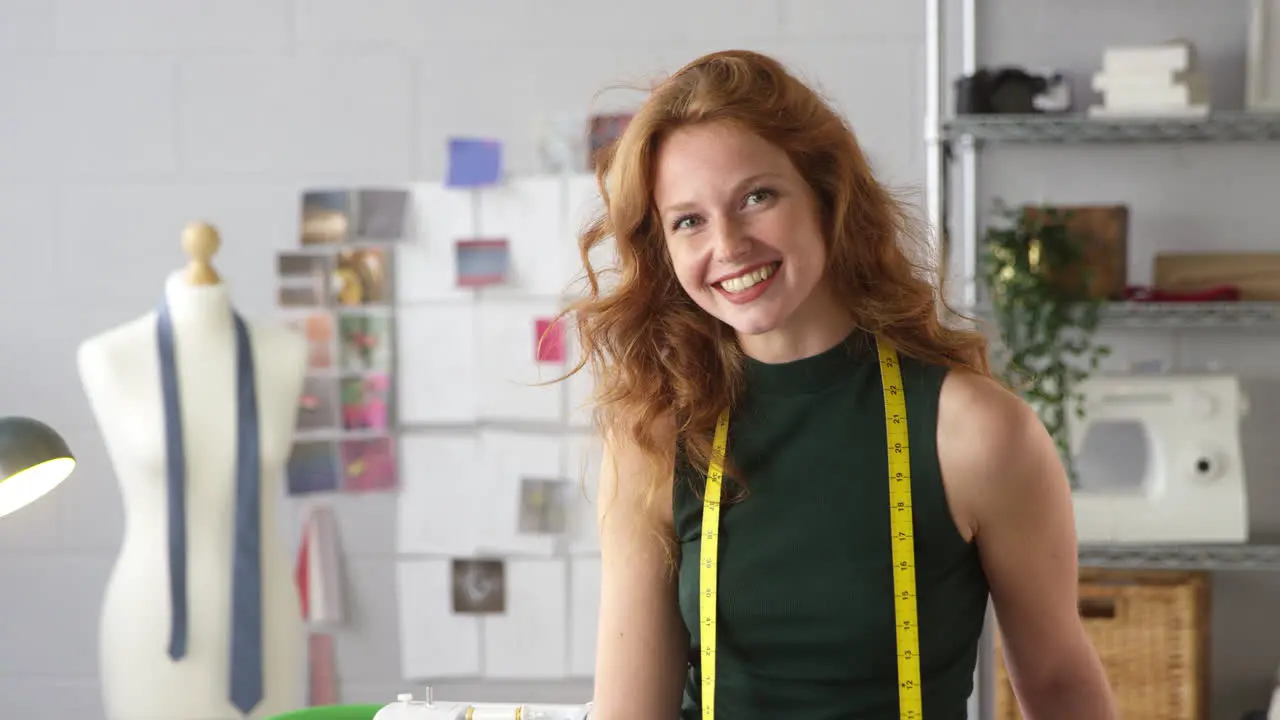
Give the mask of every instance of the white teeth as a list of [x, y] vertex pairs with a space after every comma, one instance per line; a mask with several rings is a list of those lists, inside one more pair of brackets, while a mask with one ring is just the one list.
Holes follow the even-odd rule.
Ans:
[[775, 264], [770, 264], [746, 274], [725, 280], [721, 283], [721, 287], [726, 291], [732, 293], [740, 293], [770, 277], [775, 272]]

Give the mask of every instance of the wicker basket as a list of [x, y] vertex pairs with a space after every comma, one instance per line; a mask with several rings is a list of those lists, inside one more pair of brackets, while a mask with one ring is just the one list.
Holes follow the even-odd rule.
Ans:
[[[1207, 579], [1203, 573], [1082, 570], [1080, 586], [1080, 612], [1086, 629], [1104, 665], [1118, 705], [1119, 716], [1127, 720], [1203, 720], [1207, 717], [1209, 596]], [[996, 720], [1023, 720], [1007, 675], [998, 630], [995, 634]]]

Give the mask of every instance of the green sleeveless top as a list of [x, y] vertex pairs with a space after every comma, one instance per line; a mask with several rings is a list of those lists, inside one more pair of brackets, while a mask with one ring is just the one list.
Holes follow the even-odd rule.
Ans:
[[[883, 401], [874, 338], [857, 332], [845, 342], [821, 354], [793, 362], [772, 365], [748, 360], [746, 393], [731, 415], [728, 454], [747, 480], [747, 495], [731, 502], [739, 486], [726, 483], [720, 535], [716, 716], [728, 720], [897, 720], [898, 706], [886, 446]], [[946, 369], [901, 357], [911, 452], [924, 717], [928, 720], [964, 720], [988, 598], [988, 587], [975, 546], [959, 534], [946, 503], [936, 449], [937, 403]], [[694, 468], [678, 453], [673, 494], [674, 525], [680, 548], [678, 602], [690, 638], [682, 720], [700, 718], [699, 541], [706, 467]]]

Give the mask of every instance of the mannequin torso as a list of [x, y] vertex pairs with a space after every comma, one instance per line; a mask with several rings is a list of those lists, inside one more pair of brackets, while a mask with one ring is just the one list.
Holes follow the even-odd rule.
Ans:
[[[186, 460], [187, 592], [189, 638], [186, 656], [175, 661], [168, 654], [172, 615], [169, 588], [165, 423], [154, 312], [86, 340], [78, 351], [79, 372], [121, 487], [125, 516], [124, 539], [106, 589], [100, 627], [100, 668], [106, 715], [110, 720], [218, 720], [242, 717], [228, 699], [236, 481], [236, 344], [229, 293], [223, 284], [193, 285], [176, 273], [166, 283], [165, 294], [172, 318]], [[304, 686], [304, 636], [298, 596], [276, 523], [280, 481], [290, 450], [306, 366], [306, 339], [286, 330], [247, 321], [254, 358], [261, 446], [261, 543], [264, 694], [250, 718], [268, 717], [301, 706]]]

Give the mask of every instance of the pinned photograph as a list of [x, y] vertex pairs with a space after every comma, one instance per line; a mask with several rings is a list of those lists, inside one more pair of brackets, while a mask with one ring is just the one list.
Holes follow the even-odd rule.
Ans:
[[299, 431], [338, 429], [338, 414], [336, 384], [336, 379], [323, 377], [309, 377], [304, 380], [303, 390], [299, 400], [297, 427]]
[[547, 479], [523, 478], [521, 484], [518, 526], [519, 533], [534, 534], [562, 534], [566, 532], [568, 524], [569, 483], [559, 479]]
[[588, 134], [589, 166], [588, 170], [594, 171], [597, 166], [597, 159], [600, 154], [612, 146], [622, 135], [632, 118], [632, 114], [608, 114], [592, 116], [589, 121]]
[[563, 327], [561, 322], [549, 318], [535, 320], [535, 356], [538, 363], [561, 363], [565, 361], [565, 353]]
[[480, 287], [504, 283], [509, 272], [509, 249], [507, 239], [473, 239], [457, 241], [455, 248], [455, 255], [458, 285], [462, 287]]
[[353, 431], [383, 431], [389, 427], [389, 402], [390, 376], [382, 374], [363, 377], [345, 378], [341, 381], [342, 407], [342, 425], [344, 430]]
[[391, 368], [392, 341], [391, 336], [391, 316], [360, 313], [362, 314], [344, 314], [339, 321], [339, 360], [341, 369], [345, 373], [389, 372]]
[[277, 254], [277, 274], [282, 281], [293, 281], [325, 283], [330, 275], [332, 266], [332, 256], [316, 254], [291, 252], [285, 252]]
[[329, 293], [328, 284], [332, 273], [333, 263], [332, 256], [301, 253], [280, 253], [277, 257], [278, 284], [280, 289], [280, 304], [285, 307], [304, 306], [311, 307], [324, 305]]
[[399, 240], [404, 237], [409, 203], [409, 192], [402, 190], [378, 189], [360, 190], [357, 196], [357, 212], [356, 235], [360, 240], [375, 241], [390, 241]]
[[289, 320], [288, 325], [305, 336], [308, 344], [308, 370], [327, 370], [332, 368], [334, 364], [334, 319], [329, 313], [315, 313], [302, 318]]
[[292, 448], [286, 470], [287, 490], [290, 495], [299, 495], [322, 492], [336, 492], [340, 486], [337, 462], [337, 452], [335, 443], [328, 441], [303, 441], [295, 444]]
[[323, 287], [305, 284], [303, 285], [281, 285], [278, 289], [278, 306], [286, 309], [299, 308], [317, 308], [326, 306], [326, 294]]
[[396, 473], [395, 444], [390, 436], [364, 439], [345, 440], [340, 443], [339, 451], [343, 478], [343, 490], [347, 492], [378, 491], [392, 489], [397, 486]]
[[303, 193], [302, 204], [300, 241], [303, 246], [335, 244], [342, 243], [349, 239], [351, 224], [351, 194], [346, 191], [334, 191], [311, 191]]
[[505, 612], [505, 564], [502, 560], [454, 559], [452, 565], [452, 580], [453, 612], [465, 614], [500, 614]]
[[497, 140], [477, 138], [450, 138], [448, 146], [448, 164], [446, 186], [456, 188], [467, 188], [487, 186], [499, 183], [502, 177], [502, 144]]
[[338, 254], [336, 267], [333, 274], [332, 287], [334, 298], [338, 304], [346, 306], [375, 305], [387, 304], [390, 300], [390, 271], [388, 254], [384, 248], [363, 248], [342, 251]]

